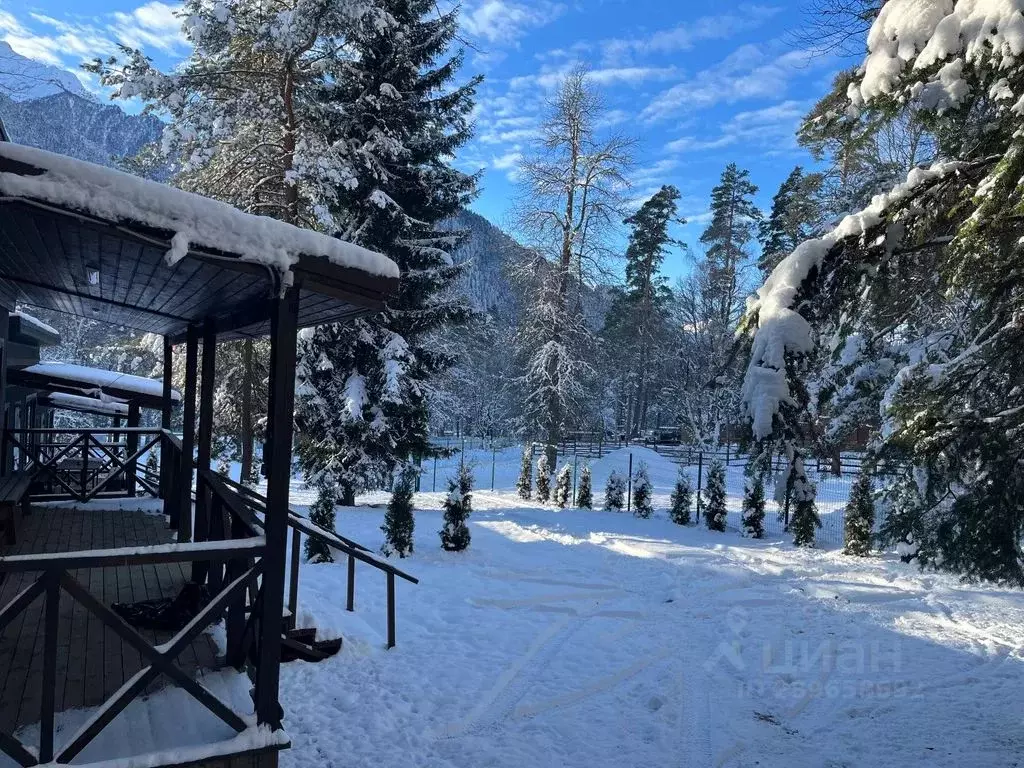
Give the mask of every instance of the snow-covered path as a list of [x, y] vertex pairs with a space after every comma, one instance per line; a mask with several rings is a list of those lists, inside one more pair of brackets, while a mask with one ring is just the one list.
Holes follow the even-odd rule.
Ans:
[[[437, 542], [439, 493], [418, 495], [416, 554], [401, 565], [422, 580], [421, 585], [398, 585], [398, 648], [383, 651], [384, 578], [364, 569], [357, 575], [357, 613], [344, 613], [344, 565], [303, 566], [301, 603], [320, 626], [337, 626], [346, 636], [342, 654], [318, 665], [292, 663], [283, 667], [283, 696], [293, 748], [281, 756], [285, 766], [623, 766], [1009, 766], [1024, 752], [1024, 725], [1019, 701], [1024, 685], [1024, 597], [1018, 591], [960, 585], [954, 578], [924, 573], [892, 559], [853, 560], [835, 552], [797, 551], [784, 541], [757, 541], [613, 513], [541, 509], [503, 492], [475, 494], [471, 549], [461, 554], [442, 553]], [[379, 546], [382, 509], [339, 510], [338, 530], [370, 546]]]

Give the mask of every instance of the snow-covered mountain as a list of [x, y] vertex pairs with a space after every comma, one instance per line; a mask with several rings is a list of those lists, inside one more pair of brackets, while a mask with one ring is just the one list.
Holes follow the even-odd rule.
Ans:
[[70, 93], [84, 97], [87, 93], [82, 84], [74, 74], [62, 68], [41, 63], [17, 54], [7, 42], [0, 41], [0, 92], [17, 101], [31, 100], [58, 93]]
[[468, 238], [452, 253], [456, 263], [469, 265], [463, 276], [463, 290], [477, 310], [508, 317], [516, 309], [512, 289], [505, 271], [506, 262], [524, 259], [528, 256], [527, 249], [495, 225], [475, 212], [464, 210], [449, 221], [450, 229], [468, 231]]
[[16, 142], [104, 165], [113, 165], [117, 159], [134, 156], [147, 144], [159, 139], [163, 124], [153, 115], [128, 115], [117, 106], [101, 103], [85, 90], [77, 78], [70, 72], [30, 60], [15, 53], [8, 44], [0, 42], [0, 113], [11, 139]]

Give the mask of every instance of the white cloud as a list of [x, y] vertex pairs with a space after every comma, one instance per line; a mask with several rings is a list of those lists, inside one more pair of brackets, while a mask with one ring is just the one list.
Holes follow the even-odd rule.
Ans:
[[530, 29], [546, 25], [561, 16], [567, 9], [566, 5], [554, 2], [526, 3], [509, 2], [508, 0], [484, 0], [478, 4], [466, 7], [460, 17], [461, 28], [470, 35], [492, 44], [513, 44]]
[[181, 30], [182, 20], [174, 14], [180, 9], [180, 5], [169, 5], [158, 0], [152, 0], [128, 13], [116, 12], [113, 15], [114, 22], [108, 27], [120, 42], [133, 47], [146, 48], [156, 48], [167, 53], [171, 53], [188, 43]]
[[810, 52], [800, 50], [788, 52], [771, 59], [756, 45], [745, 45], [735, 51], [719, 64], [675, 85], [656, 96], [642, 112], [641, 117], [646, 120], [664, 119], [683, 111], [689, 111], [751, 99], [775, 97], [785, 92], [791, 79], [812, 64], [823, 60], [814, 58]]
[[807, 102], [788, 100], [762, 109], [739, 112], [722, 125], [719, 136], [708, 138], [700, 138], [693, 136], [685, 136], [667, 143], [664, 150], [674, 154], [681, 154], [718, 149], [742, 143], [754, 146], [769, 146], [775, 149], [795, 146], [794, 133], [800, 121], [811, 105]]
[[782, 10], [779, 6], [747, 5], [740, 8], [740, 13], [732, 13], [704, 16], [669, 29], [656, 31], [644, 37], [619, 38], [602, 41], [601, 46], [604, 59], [607, 63], [612, 64], [631, 61], [634, 56], [671, 53], [690, 49], [700, 41], [728, 39], [741, 32], [756, 28]]
[[490, 165], [495, 169], [502, 170], [507, 170], [518, 166], [523, 157], [520, 151], [514, 150], [500, 156], [492, 157]]

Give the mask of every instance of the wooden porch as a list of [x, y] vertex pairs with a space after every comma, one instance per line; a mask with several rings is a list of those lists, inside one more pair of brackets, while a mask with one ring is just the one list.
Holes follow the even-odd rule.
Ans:
[[[139, 651], [65, 593], [59, 603], [54, 707], [58, 713], [75, 708], [99, 706], [145, 666]], [[131, 509], [132, 503], [125, 503], [121, 509], [97, 509], [97, 502], [84, 507], [49, 503], [32, 505], [32, 514], [20, 521], [17, 545], [4, 548], [4, 556], [84, 551], [169, 544], [174, 540], [162, 514]], [[0, 660], [8, 662], [0, 666], [0, 730], [10, 733], [40, 721], [44, 668], [45, 626], [43, 601], [36, 601], [0, 633]], [[178, 562], [114, 566], [68, 570], [68, 574], [104, 605], [175, 597], [190, 577], [190, 565]], [[190, 643], [178, 660], [182, 670], [194, 677], [219, 666], [212, 637], [204, 633]], [[0, 585], [0, 605], [6, 605], [35, 580], [35, 573], [11, 573]], [[169, 641], [173, 632], [139, 629], [139, 633], [154, 646]], [[166, 680], [153, 682], [146, 694], [167, 684]], [[152, 506], [152, 502], [141, 498], [137, 506]]]

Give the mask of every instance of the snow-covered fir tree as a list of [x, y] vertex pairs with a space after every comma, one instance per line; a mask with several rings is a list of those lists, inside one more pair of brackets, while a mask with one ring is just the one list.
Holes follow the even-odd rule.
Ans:
[[727, 513], [726, 501], [725, 470], [721, 462], [713, 461], [708, 468], [707, 481], [703, 490], [705, 502], [704, 507], [705, 522], [707, 529], [715, 531], [724, 531], [726, 527]]
[[592, 490], [592, 474], [589, 465], [585, 465], [581, 468], [576, 504], [577, 507], [583, 509], [591, 509], [593, 505]]
[[532, 446], [528, 445], [524, 447], [521, 458], [520, 472], [516, 484], [516, 489], [520, 499], [529, 500], [532, 495]]
[[[890, 0], [877, 10], [863, 67], [849, 77], [845, 91], [834, 94], [838, 113], [864, 122], [912, 114], [935, 136], [940, 162], [928, 169], [914, 168], [901, 182], [819, 238], [806, 241], [780, 263], [750, 304], [746, 324], [751, 351], [743, 398], [759, 448], [783, 455], [793, 469], [812, 437], [807, 434], [809, 394], [819, 359], [843, 353], [856, 333], [875, 359], [889, 362], [871, 369], [877, 382], [866, 395], [875, 399], [882, 424], [872, 459], [908, 468], [882, 480], [881, 499], [900, 499], [888, 510], [880, 541], [884, 544], [914, 542], [918, 562], [974, 577], [1024, 585], [1023, 469], [1014, 449], [1024, 431], [1024, 387], [1020, 386], [1019, 350], [1024, 342], [1018, 274], [1024, 228], [1019, 212], [1024, 195], [1024, 148], [1017, 105], [1024, 91], [1024, 71], [1010, 41], [1020, 23], [1020, 9], [989, 16], [989, 5], [959, 2], [936, 6], [924, 15], [913, 0]], [[806, 489], [794, 488], [793, 503], [808, 505]]]
[[536, 488], [537, 498], [541, 503], [546, 503], [550, 500], [551, 488], [551, 471], [547, 452], [541, 452], [536, 463]]
[[566, 463], [559, 471], [556, 476], [553, 494], [553, 501], [556, 506], [563, 509], [567, 507], [571, 501], [572, 491], [572, 466]]
[[349, 178], [339, 179], [335, 198], [325, 201], [340, 237], [391, 257], [401, 269], [401, 286], [380, 314], [346, 325], [320, 326], [305, 337], [301, 347], [298, 447], [304, 470], [334, 475], [347, 499], [361, 488], [377, 486], [401, 461], [411, 461], [434, 454], [428, 438], [430, 393], [436, 377], [456, 362], [443, 337], [446, 331], [471, 316], [470, 308], [456, 286], [460, 271], [449, 255], [462, 236], [441, 226], [474, 195], [476, 179], [451, 167], [453, 153], [471, 137], [470, 114], [479, 77], [461, 85], [454, 84], [463, 56], [448, 51], [457, 34], [457, 9], [439, 14], [433, 0], [377, 0], [376, 13], [357, 16], [345, 29], [348, 58], [344, 71], [326, 92], [336, 116], [328, 136], [334, 145], [348, 148]]
[[764, 482], [760, 474], [753, 475], [755, 476], [746, 478], [741, 520], [743, 534], [748, 537], [760, 539], [764, 534], [764, 523], [766, 499], [765, 494]]
[[414, 469], [409, 468], [400, 473], [396, 481], [385, 513], [384, 522], [381, 528], [385, 536], [385, 542], [382, 548], [382, 552], [386, 557], [396, 553], [402, 558], [413, 552], [415, 520], [413, 513], [413, 496], [416, 475]]
[[457, 477], [448, 480], [448, 493], [443, 503], [443, 517], [444, 525], [440, 533], [442, 547], [447, 551], [462, 551], [469, 547], [471, 536], [467, 522], [472, 511], [471, 504], [471, 495], [473, 482], [472, 473], [468, 465], [462, 463]]
[[605, 490], [604, 509], [607, 510], [622, 511], [625, 503], [626, 485], [625, 479], [613, 470], [608, 477]]
[[[316, 499], [309, 511], [309, 518], [310, 522], [322, 529], [334, 533], [336, 494], [334, 488], [325, 485], [318, 487]], [[305, 553], [308, 561], [313, 563], [332, 562], [333, 558], [330, 549], [321, 539], [307, 536], [305, 543]]]
[[635, 517], [649, 519], [653, 513], [653, 501], [652, 497], [653, 489], [646, 463], [641, 462], [634, 474], [632, 488], [632, 510]]
[[844, 526], [844, 553], [859, 556], [867, 556], [871, 553], [875, 515], [875, 511], [870, 471], [863, 466], [851, 489], [850, 496], [845, 509]]
[[669, 517], [674, 523], [682, 525], [689, 525], [691, 521], [692, 491], [691, 483], [688, 474], [681, 468], [677, 476], [670, 499]]

